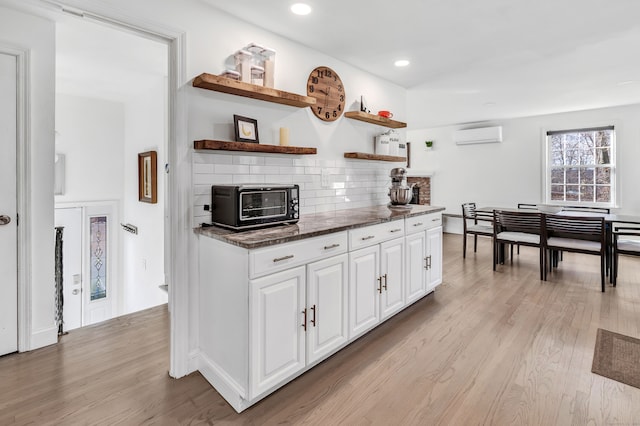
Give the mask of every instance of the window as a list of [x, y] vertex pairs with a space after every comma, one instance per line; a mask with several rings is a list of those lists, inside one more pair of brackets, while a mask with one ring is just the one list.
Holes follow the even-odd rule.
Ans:
[[90, 301], [106, 298], [107, 270], [106, 264], [107, 260], [107, 216], [90, 217], [90, 294]]
[[613, 126], [547, 132], [547, 201], [552, 203], [565, 204], [571, 204], [614, 205], [615, 185], [614, 173], [615, 167], [614, 149], [615, 135]]

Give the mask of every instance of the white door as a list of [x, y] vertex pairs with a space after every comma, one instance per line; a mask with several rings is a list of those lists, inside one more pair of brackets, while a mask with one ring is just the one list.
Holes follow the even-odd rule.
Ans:
[[427, 231], [427, 292], [430, 292], [435, 289], [438, 285], [442, 283], [442, 227], [437, 227]]
[[406, 303], [409, 304], [419, 299], [426, 294], [426, 233], [422, 231], [417, 233], [411, 234], [406, 237], [406, 257], [407, 261], [406, 276]]
[[0, 53], [0, 278], [0, 355], [17, 351], [17, 247], [17, 222], [16, 218], [17, 208], [16, 164], [17, 128], [17, 61], [16, 57]]
[[307, 298], [308, 320], [306, 340], [307, 344], [307, 363], [315, 362], [348, 341], [348, 318], [347, 314], [348, 292], [348, 255], [344, 254], [307, 265]]
[[83, 281], [82, 295], [83, 299], [83, 325], [89, 325], [113, 318], [115, 314], [114, 309], [117, 299], [118, 266], [118, 254], [117, 203], [85, 207], [83, 247], [86, 277]]
[[305, 321], [305, 267], [303, 266], [250, 281], [250, 372], [250, 399], [262, 394], [305, 367], [305, 328], [309, 324]]
[[379, 245], [365, 248], [349, 253], [349, 280], [350, 284], [349, 291], [349, 338], [351, 339], [362, 334], [378, 324], [379, 320], [379, 295], [381, 292], [381, 287], [379, 260]]
[[380, 254], [381, 264], [382, 286], [382, 292], [380, 296], [381, 305], [380, 310], [380, 315], [381, 319], [387, 318], [400, 310], [404, 305], [404, 269], [405, 265], [404, 256], [404, 249], [405, 245], [404, 238], [399, 238], [381, 244]]
[[73, 330], [82, 326], [82, 306], [83, 302], [82, 293], [82, 231], [83, 215], [82, 208], [55, 208], [55, 227], [63, 227], [63, 331]]

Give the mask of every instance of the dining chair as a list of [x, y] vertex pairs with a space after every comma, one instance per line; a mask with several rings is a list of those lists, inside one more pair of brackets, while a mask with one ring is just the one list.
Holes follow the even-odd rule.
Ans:
[[[553, 259], [549, 260], [548, 256], [553, 257], [557, 253], [562, 251], [589, 254], [600, 256], [601, 270], [601, 291], [605, 292], [605, 276], [606, 272], [605, 267], [606, 253], [605, 222], [603, 217], [585, 216], [565, 216], [553, 214], [544, 215], [543, 226], [544, 243], [546, 247], [545, 256], [545, 264], [550, 265], [549, 272], [558, 264]], [[545, 267], [545, 281], [547, 276], [547, 271]]]
[[[493, 270], [495, 271], [498, 263], [504, 263], [504, 244], [512, 245], [516, 244], [526, 246], [539, 247], [539, 258], [540, 280], [544, 278], [545, 267], [544, 258], [544, 245], [541, 237], [542, 233], [542, 213], [530, 211], [517, 211], [495, 210], [494, 215], [493, 261]], [[513, 261], [513, 252], [511, 256], [511, 261]]]
[[[517, 207], [518, 209], [533, 210], [538, 210], [538, 206], [537, 204], [527, 203], [518, 203]], [[517, 244], [517, 253], [519, 256], [520, 252], [520, 246], [521, 245]], [[511, 256], [513, 256], [513, 244], [511, 247]]]
[[617, 283], [617, 279], [619, 260], [619, 254], [634, 256], [640, 256], [640, 240], [627, 238], [630, 237], [640, 237], [640, 228], [634, 227], [616, 227], [613, 231], [613, 253], [611, 277], [612, 285], [615, 287]]
[[[606, 207], [584, 206], [562, 206], [562, 212], [568, 212], [577, 216], [592, 216], [609, 215], [611, 210], [610, 208]], [[605, 272], [608, 276], [611, 271], [613, 261], [612, 258], [612, 245], [613, 239], [612, 235], [611, 224], [605, 220], [605, 238], [607, 242], [605, 265]], [[612, 277], [611, 278], [611, 282], [613, 282]], [[562, 253], [560, 253], [561, 257]]]
[[462, 204], [463, 232], [463, 258], [466, 258], [467, 235], [469, 234], [474, 236], [474, 254], [477, 250], [477, 241], [478, 235], [492, 237], [493, 235], [493, 213], [477, 212], [476, 204], [472, 202]]
[[519, 209], [536, 210], [538, 209], [538, 205], [537, 204], [523, 203], [518, 203], [517, 208]]

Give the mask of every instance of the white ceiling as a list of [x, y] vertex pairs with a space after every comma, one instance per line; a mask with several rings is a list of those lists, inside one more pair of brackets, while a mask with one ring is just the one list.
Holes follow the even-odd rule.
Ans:
[[[291, 14], [288, 9], [293, 0], [201, 0], [206, 3], [250, 23], [330, 55], [409, 89], [410, 106], [420, 111], [425, 118], [419, 125], [436, 125], [541, 114], [640, 103], [640, 3], [636, 0], [398, 0], [394, 2], [378, 0], [307, 0], [313, 9], [312, 14], [302, 17]], [[395, 68], [392, 63], [398, 58], [408, 58], [412, 64], [406, 68]]]

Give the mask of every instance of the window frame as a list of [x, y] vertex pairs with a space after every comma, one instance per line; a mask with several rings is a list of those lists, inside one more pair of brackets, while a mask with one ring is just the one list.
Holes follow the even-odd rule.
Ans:
[[[562, 206], [580, 206], [603, 207], [616, 208], [616, 204], [618, 187], [617, 176], [617, 154], [616, 156], [617, 135], [619, 128], [619, 124], [611, 123], [600, 125], [591, 125], [580, 127], [572, 127], [566, 126], [563, 130], [551, 129], [543, 129], [542, 135], [544, 156], [543, 169], [544, 183], [543, 192], [544, 190], [543, 198], [546, 204]], [[602, 202], [568, 201], [552, 200], [551, 193], [552, 182], [551, 171], [553, 166], [552, 161], [551, 136], [559, 134], [576, 133], [594, 131], [599, 130], [612, 130], [610, 153], [610, 159], [609, 163], [611, 171], [610, 176], [610, 202]], [[596, 167], [599, 165], [595, 164], [586, 167]], [[574, 167], [585, 167], [582, 165], [578, 165]]]

